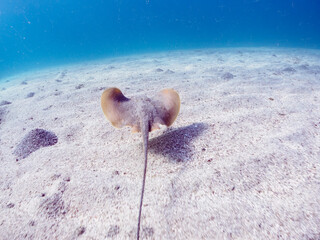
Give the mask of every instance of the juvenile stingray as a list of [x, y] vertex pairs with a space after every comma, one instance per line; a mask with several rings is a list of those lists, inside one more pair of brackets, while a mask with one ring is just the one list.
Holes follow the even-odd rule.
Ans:
[[171, 89], [165, 89], [159, 92], [154, 98], [150, 98], [143, 96], [140, 97], [126, 98], [118, 88], [109, 88], [104, 91], [101, 98], [101, 106], [104, 113], [107, 118], [112, 124], [115, 127], [119, 127], [128, 126], [132, 127], [132, 132], [141, 132], [143, 140], [143, 148], [145, 163], [140, 202], [137, 232], [137, 240], [140, 236], [140, 226], [142, 207], [146, 177], [147, 163], [147, 156], [149, 132], [160, 128], [159, 124], [169, 126], [174, 122], [179, 112], [180, 106], [180, 99], [178, 93]]

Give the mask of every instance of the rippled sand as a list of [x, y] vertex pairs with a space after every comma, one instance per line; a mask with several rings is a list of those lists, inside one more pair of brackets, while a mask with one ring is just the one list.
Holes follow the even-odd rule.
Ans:
[[[174, 88], [181, 96], [181, 111], [173, 126], [152, 133], [150, 139], [148, 168], [142, 218], [142, 239], [317, 239], [320, 235], [320, 51], [297, 49], [276, 49], [262, 48], [234, 49], [230, 48], [167, 52], [110, 59], [48, 69], [11, 78], [0, 85], [0, 239], [135, 239], [143, 167], [142, 140], [140, 134], [132, 134], [129, 128], [115, 129], [105, 118], [100, 107], [100, 96], [105, 88], [116, 86], [128, 97], [143, 94], [150, 96], [164, 88]], [[33, 129], [43, 129], [55, 135], [59, 140], [50, 146], [41, 146], [24, 158], [17, 156], [17, 145], [21, 150], [21, 142]]]

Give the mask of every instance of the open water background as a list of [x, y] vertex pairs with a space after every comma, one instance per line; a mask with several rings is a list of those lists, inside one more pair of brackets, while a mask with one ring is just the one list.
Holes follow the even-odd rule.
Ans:
[[12, 75], [49, 66], [89, 60], [93, 59], [138, 53], [197, 48], [226, 47], [278, 47], [309, 48], [320, 49], [320, 0], [314, 0], [104, 0], [0, 0], [0, 81]]

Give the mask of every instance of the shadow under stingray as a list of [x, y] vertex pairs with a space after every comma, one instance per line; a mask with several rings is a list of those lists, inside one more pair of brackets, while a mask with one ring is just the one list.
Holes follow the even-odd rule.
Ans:
[[192, 140], [193, 140], [202, 134], [204, 130], [208, 129], [208, 124], [200, 123], [194, 123], [188, 126], [178, 128], [172, 131], [167, 132], [162, 135], [149, 140], [149, 145], [148, 149], [150, 153], [160, 154], [168, 157], [171, 162], [186, 162], [192, 159], [194, 146], [191, 144]]

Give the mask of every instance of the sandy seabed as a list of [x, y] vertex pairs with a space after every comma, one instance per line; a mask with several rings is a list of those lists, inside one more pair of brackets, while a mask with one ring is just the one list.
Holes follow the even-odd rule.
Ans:
[[[11, 78], [0, 85], [0, 239], [135, 239], [140, 193], [143, 172], [142, 135], [131, 133], [129, 128], [116, 129], [105, 119], [100, 106], [100, 96], [105, 88], [117, 86], [128, 97], [144, 94], [151, 97], [163, 88], [174, 88], [181, 96], [181, 110], [175, 123], [169, 128], [163, 128], [151, 134], [149, 144], [149, 159], [142, 217], [142, 239], [320, 239], [320, 50], [257, 48], [230, 48], [166, 52], [125, 57], [52, 68]], [[57, 139], [47, 146], [36, 146], [40, 141], [26, 140], [31, 131], [35, 134], [45, 130]]]

